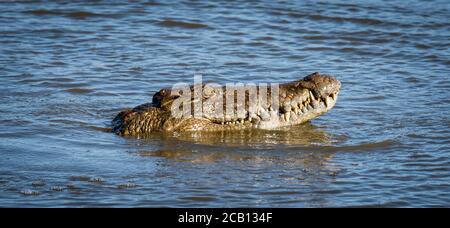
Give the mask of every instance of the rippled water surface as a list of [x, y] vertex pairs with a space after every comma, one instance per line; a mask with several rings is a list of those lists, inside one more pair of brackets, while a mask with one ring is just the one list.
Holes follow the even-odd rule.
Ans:
[[[251, 1], [233, 2], [169, 1], [124, 3], [120, 1], [60, 1], [42, 2], [38, 1], [2, 2], [0, 8], [0, 206], [29, 207], [94, 206], [193, 207], [297, 207], [386, 206], [403, 207], [450, 206], [450, 49], [450, 2], [443, 1], [334, 1], [330, 3], [311, 1]], [[264, 131], [221, 133], [157, 134], [144, 138], [122, 137], [108, 132], [110, 120], [122, 109], [150, 101], [153, 92], [178, 82], [192, 82], [194, 73], [201, 73], [206, 80], [220, 83], [233, 82], [283, 82], [300, 78], [315, 71], [335, 75], [343, 83], [337, 106], [330, 112], [308, 123], [283, 131]]]

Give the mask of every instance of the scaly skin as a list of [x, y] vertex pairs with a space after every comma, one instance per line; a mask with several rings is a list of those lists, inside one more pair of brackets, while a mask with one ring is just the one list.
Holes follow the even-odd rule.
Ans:
[[[321, 75], [316, 72], [300, 80], [279, 85], [279, 107], [275, 110], [270, 106], [271, 102], [269, 98], [267, 104], [258, 104], [255, 109], [249, 109], [248, 104], [249, 95], [247, 91], [245, 95], [246, 102], [244, 107], [245, 115], [241, 118], [234, 116], [226, 119], [212, 116], [212, 110], [216, 110], [214, 104], [206, 105], [203, 106], [203, 114], [201, 118], [187, 117], [177, 118], [172, 115], [171, 110], [171, 106], [176, 99], [180, 97], [179, 92], [173, 92], [169, 89], [163, 89], [154, 95], [151, 103], [144, 104], [131, 109], [124, 110], [117, 115], [112, 122], [112, 131], [120, 135], [134, 135], [145, 134], [158, 131], [178, 132], [183, 131], [217, 131], [247, 129], [271, 129], [299, 124], [303, 123], [329, 111], [336, 104], [337, 98], [340, 88], [340, 82], [332, 76]], [[208, 94], [205, 89], [202, 95], [202, 99], [205, 100], [215, 96], [223, 96], [212, 93]], [[198, 101], [193, 98], [189, 101], [191, 106]], [[235, 113], [239, 105], [234, 105], [233, 109]], [[269, 97], [272, 92], [269, 85]], [[189, 88], [193, 91], [193, 85]], [[222, 88], [224, 95], [226, 90]], [[226, 110], [225, 104], [222, 110]]]

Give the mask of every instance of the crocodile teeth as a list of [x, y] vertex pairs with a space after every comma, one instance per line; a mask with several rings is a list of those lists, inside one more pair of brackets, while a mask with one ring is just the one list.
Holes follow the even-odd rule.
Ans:
[[244, 124], [244, 119], [241, 119], [240, 122], [242, 124]]
[[312, 91], [309, 91], [311, 99], [314, 100], [316, 100], [315, 96], [313, 95]]
[[325, 106], [328, 107], [329, 107], [330, 101], [329, 102], [329, 97], [326, 97], [325, 100]]
[[332, 93], [331, 96], [334, 101], [336, 98], [336, 94], [334, 93]]
[[295, 114], [298, 114], [299, 110], [298, 107], [294, 107], [293, 110]]
[[290, 119], [290, 112], [286, 112], [285, 115], [285, 119], [287, 123]]

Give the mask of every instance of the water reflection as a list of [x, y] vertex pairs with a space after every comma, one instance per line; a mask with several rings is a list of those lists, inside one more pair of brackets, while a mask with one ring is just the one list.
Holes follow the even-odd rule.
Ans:
[[[276, 130], [256, 130], [234, 131], [212, 132], [187, 132], [172, 134], [158, 134], [139, 136], [139, 140], [140, 148], [138, 152], [139, 156], [146, 156], [163, 158], [179, 162], [204, 163], [212, 163], [222, 161], [232, 161], [236, 162], [297, 164], [301, 163], [304, 166], [310, 166], [310, 164], [322, 164], [330, 160], [333, 156], [334, 152], [329, 150], [321, 151], [317, 151], [317, 148], [325, 148], [332, 147], [336, 143], [337, 137], [330, 134], [324, 130], [308, 123], [302, 125]], [[162, 143], [155, 149], [149, 151], [143, 142], [144, 140], [153, 141], [157, 141]]]
[[178, 162], [199, 163], [233, 162], [239, 162], [257, 164], [277, 164], [301, 166], [307, 168], [315, 168], [326, 164], [331, 161], [335, 153], [333, 152], [313, 153], [309, 153], [305, 151], [298, 151], [294, 155], [294, 151], [291, 151], [289, 156], [283, 156], [280, 154], [275, 152], [271, 154], [264, 151], [243, 153], [238, 151], [223, 151], [219, 150], [215, 151], [207, 150], [200, 150], [196, 151], [188, 150], [178, 150], [160, 149], [153, 151], [139, 151], [138, 154], [143, 157], [156, 157]]
[[198, 144], [216, 146], [226, 145], [228, 147], [237, 147], [268, 148], [283, 146], [304, 146], [313, 145], [330, 146], [337, 143], [338, 137], [334, 136], [322, 129], [309, 123], [275, 130], [249, 130], [231, 131], [209, 132], [183, 132], [160, 134], [156, 133], [148, 135], [143, 135], [137, 136], [138, 139], [145, 140], [145, 139], [154, 140], [160, 139], [166, 141], [174, 140], [190, 142]]

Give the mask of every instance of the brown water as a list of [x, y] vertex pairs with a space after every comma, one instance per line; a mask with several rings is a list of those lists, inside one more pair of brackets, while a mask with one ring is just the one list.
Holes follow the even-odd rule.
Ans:
[[[324, 207], [347, 206], [390, 206], [401, 207], [450, 206], [450, 49], [450, 3], [444, 1], [377, 1], [343, 2], [288, 1], [275, 3], [271, 1], [220, 2], [212, 3], [193, 1], [124, 3], [120, 1], [94, 1], [87, 3], [26, 1], [14, 3], [7, 1], [0, 5], [0, 206], [28, 207], [105, 206], [184, 207]], [[261, 131], [207, 134], [201, 133], [166, 135], [157, 134], [144, 138], [120, 137], [107, 131], [111, 119], [122, 109], [150, 101], [153, 92], [178, 82], [191, 82], [194, 73], [202, 73], [205, 80], [221, 83], [232, 82], [282, 82], [300, 78], [315, 71], [336, 75], [343, 85], [337, 105], [331, 112], [308, 123], [285, 131]]]

